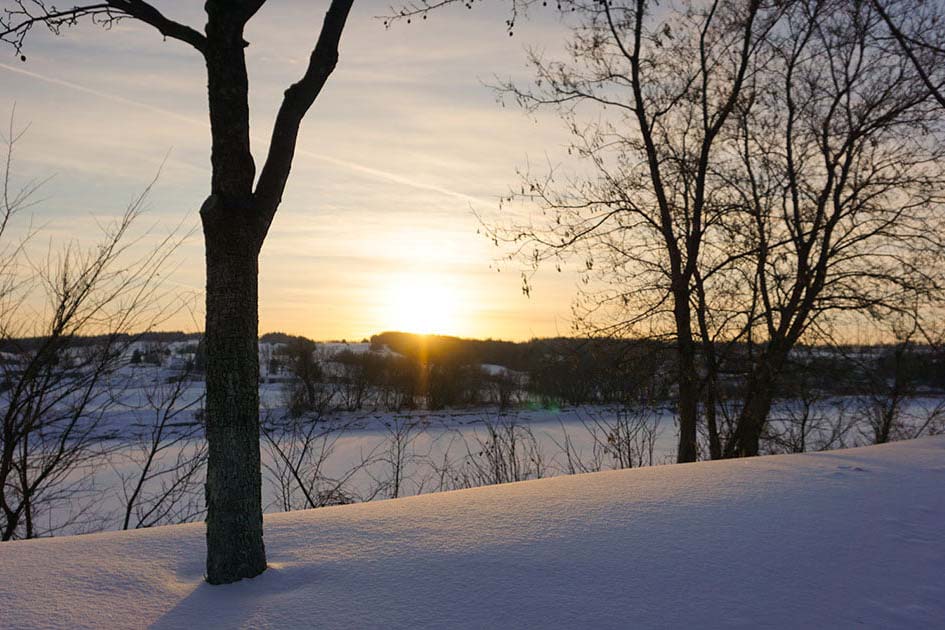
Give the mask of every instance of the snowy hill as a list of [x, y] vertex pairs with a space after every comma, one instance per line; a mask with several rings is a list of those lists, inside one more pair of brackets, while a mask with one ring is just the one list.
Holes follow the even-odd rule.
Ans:
[[916, 628], [945, 626], [945, 436], [830, 453], [668, 466], [565, 477], [394, 500], [267, 516], [266, 542], [272, 568], [259, 578], [221, 588], [203, 584], [203, 526], [187, 525], [140, 531], [0, 544], [0, 627], [196, 628], [225, 627], [415, 628], [838, 627]]

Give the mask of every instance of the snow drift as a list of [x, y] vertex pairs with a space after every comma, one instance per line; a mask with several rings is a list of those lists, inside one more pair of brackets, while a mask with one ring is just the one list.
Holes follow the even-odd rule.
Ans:
[[945, 435], [909, 442], [816, 454], [767, 457], [588, 474], [318, 510], [267, 515], [265, 534], [271, 569], [257, 579], [219, 588], [203, 583], [203, 525], [189, 525], [0, 544], [0, 627], [201, 628], [213, 627], [436, 628], [817, 627], [944, 627], [945, 609]]

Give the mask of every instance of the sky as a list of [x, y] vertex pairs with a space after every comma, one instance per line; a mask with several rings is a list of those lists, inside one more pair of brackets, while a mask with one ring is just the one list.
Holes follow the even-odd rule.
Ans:
[[[542, 270], [533, 280], [531, 297], [523, 295], [517, 266], [493, 264], [504, 253], [478, 233], [479, 219], [502, 221], [497, 199], [519, 183], [515, 170], [535, 161], [555, 164], [565, 156], [566, 128], [551, 114], [528, 116], [512, 103], [501, 104], [489, 85], [503, 78], [527, 83], [526, 47], [559, 51], [568, 32], [551, 9], [536, 9], [508, 35], [506, 6], [499, 2], [441, 8], [427, 20], [385, 28], [377, 16], [388, 13], [387, 2], [357, 1], [342, 40], [339, 65], [304, 122], [288, 189], [260, 257], [260, 331], [282, 331], [318, 339], [359, 339], [388, 329], [510, 339], [570, 333], [570, 306], [579, 282], [574, 274]], [[15, 182], [47, 178], [30, 219], [51, 240], [93, 243], [103, 220], [118, 214], [161, 171], [142, 219], [153, 237], [180, 225], [195, 229], [175, 253], [165, 282], [198, 304], [204, 283], [202, 243], [197, 212], [209, 189], [209, 128], [206, 115], [205, 72], [198, 53], [131, 20], [106, 30], [88, 23], [64, 30], [59, 37], [38, 29], [29, 34], [23, 63], [9, 49], [0, 53], [0, 117], [7, 119], [15, 105], [17, 126], [30, 128], [16, 147]], [[328, 2], [270, 1], [247, 28], [253, 138], [258, 172], [283, 90], [302, 74]], [[201, 2], [154, 2], [168, 16], [202, 29]], [[164, 329], [199, 329], [200, 313], [180, 312]]]

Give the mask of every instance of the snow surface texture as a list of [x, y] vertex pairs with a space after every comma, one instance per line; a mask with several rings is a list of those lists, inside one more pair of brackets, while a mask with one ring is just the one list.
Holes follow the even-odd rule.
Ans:
[[318, 510], [266, 516], [266, 538], [271, 568], [259, 578], [219, 588], [203, 584], [204, 530], [200, 524], [0, 544], [0, 627], [190, 628], [231, 627], [416, 628], [832, 627], [945, 628], [945, 435], [915, 441], [834, 452], [667, 466], [565, 477]]

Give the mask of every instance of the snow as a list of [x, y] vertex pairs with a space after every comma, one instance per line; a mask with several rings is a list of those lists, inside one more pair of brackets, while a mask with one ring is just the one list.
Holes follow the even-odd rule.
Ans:
[[480, 369], [485, 373], [491, 376], [500, 376], [513, 375], [524, 376], [525, 372], [518, 372], [497, 364], [481, 364]]
[[0, 627], [208, 628], [213, 627], [428, 628], [825, 627], [921, 628], [945, 626], [945, 435], [919, 440], [851, 450], [605, 472], [266, 516], [266, 539], [271, 568], [259, 578], [219, 588], [202, 583], [204, 527], [197, 524], [0, 544]]

